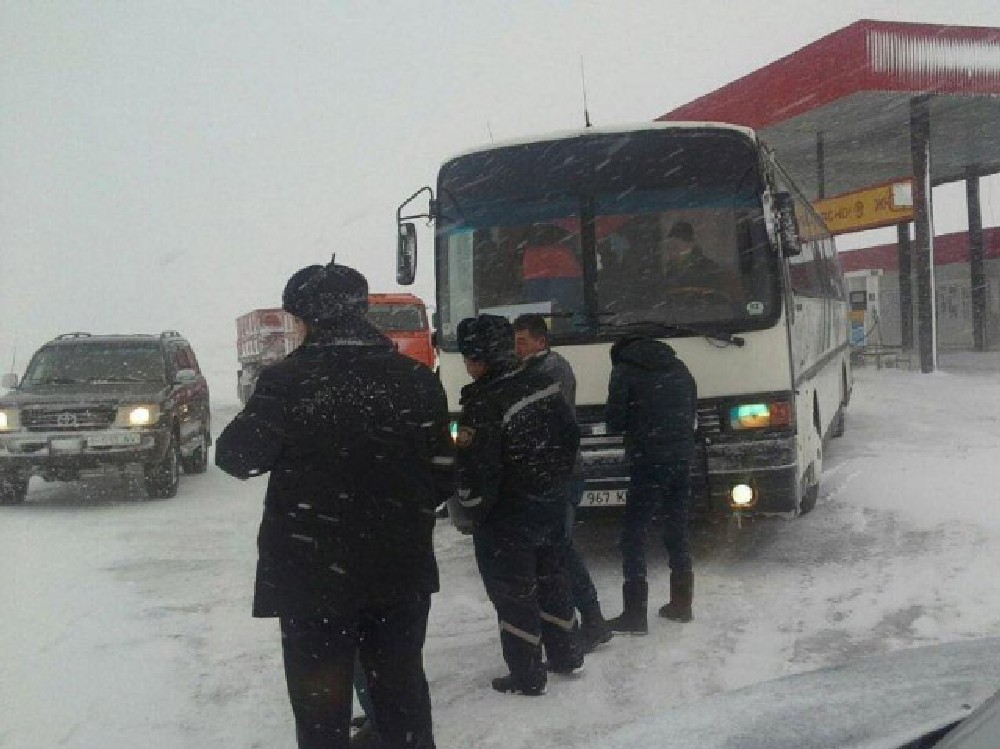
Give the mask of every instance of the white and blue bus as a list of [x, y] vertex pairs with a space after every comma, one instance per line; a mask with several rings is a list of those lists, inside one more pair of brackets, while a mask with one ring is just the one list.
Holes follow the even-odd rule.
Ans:
[[[412, 284], [416, 268], [416, 230], [412, 219], [433, 219], [440, 373], [453, 412], [459, 411], [459, 390], [469, 381], [455, 341], [458, 322], [473, 315], [541, 313], [549, 320], [551, 344], [571, 363], [577, 378], [577, 410], [583, 436], [581, 452], [586, 481], [585, 506], [622, 506], [628, 493], [628, 474], [621, 435], [607, 433], [604, 422], [612, 343], [636, 332], [667, 340], [694, 375], [698, 389], [697, 455], [693, 469], [696, 506], [723, 513], [806, 513], [815, 506], [822, 467], [824, 439], [841, 433], [851, 388], [847, 303], [833, 240], [822, 221], [751, 129], [712, 123], [652, 123], [632, 127], [596, 128], [486, 146], [448, 159], [440, 169], [435, 189], [423, 188], [400, 206], [397, 281]], [[429, 195], [427, 210], [410, 208]]]

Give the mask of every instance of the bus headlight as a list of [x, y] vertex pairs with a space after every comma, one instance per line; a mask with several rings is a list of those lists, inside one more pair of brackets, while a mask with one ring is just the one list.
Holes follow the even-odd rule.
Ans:
[[737, 509], [748, 508], [755, 503], [755, 494], [753, 488], [746, 484], [739, 484], [730, 489], [730, 503], [732, 507]]
[[729, 424], [731, 429], [736, 430], [788, 427], [791, 423], [792, 410], [790, 401], [772, 401], [768, 402], [736, 405], [729, 409]]
[[152, 405], [132, 405], [119, 408], [116, 422], [116, 426], [121, 427], [142, 427], [155, 425], [159, 419], [160, 414], [158, 406]]
[[0, 432], [5, 432], [17, 430], [20, 426], [19, 410], [7, 408], [8, 409], [0, 409]]

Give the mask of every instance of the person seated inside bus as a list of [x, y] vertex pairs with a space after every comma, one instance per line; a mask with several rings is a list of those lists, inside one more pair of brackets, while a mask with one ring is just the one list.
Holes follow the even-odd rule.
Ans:
[[617, 218], [625, 219], [612, 231], [598, 236], [597, 251], [597, 285], [599, 309], [605, 323], [614, 319], [643, 319], [649, 316], [649, 304], [656, 300], [659, 287], [660, 221], [656, 214], [636, 214]]
[[660, 266], [660, 280], [669, 295], [699, 296], [706, 302], [739, 303], [743, 297], [743, 291], [740, 279], [737, 275], [706, 255], [695, 241], [694, 229], [690, 222], [681, 220], [674, 223], [663, 244]]
[[560, 227], [550, 224], [536, 224], [531, 227], [524, 240], [522, 262], [522, 288], [525, 303], [552, 302], [552, 312], [573, 312], [582, 309], [583, 297], [582, 266], [573, 248], [574, 236]]
[[475, 275], [474, 286], [476, 290], [479, 309], [521, 303], [521, 278], [519, 263], [516, 258], [516, 249], [505, 232], [494, 235], [494, 231], [489, 228], [477, 228], [473, 236], [473, 271]]

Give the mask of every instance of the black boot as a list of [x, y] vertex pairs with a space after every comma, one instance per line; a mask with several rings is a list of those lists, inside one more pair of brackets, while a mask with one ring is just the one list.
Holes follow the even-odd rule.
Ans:
[[580, 640], [584, 653], [590, 653], [600, 644], [608, 643], [614, 635], [610, 625], [604, 618], [598, 600], [583, 605], [580, 609], [581, 617]]
[[350, 749], [383, 749], [384, 745], [371, 720], [367, 720], [362, 726], [349, 740]]
[[496, 691], [503, 693], [519, 694], [526, 696], [539, 696], [545, 694], [546, 690], [546, 686], [544, 681], [534, 681], [530, 683], [524, 679], [520, 679], [511, 673], [506, 676], [492, 679], [492, 688]]
[[606, 621], [612, 631], [636, 635], [644, 635], [648, 633], [647, 609], [648, 593], [648, 587], [645, 579], [638, 580], [626, 580], [623, 584], [623, 595], [624, 611], [620, 616]]
[[659, 616], [678, 622], [691, 622], [693, 618], [692, 610], [693, 590], [693, 572], [687, 572], [671, 573], [670, 580], [670, 602], [659, 608]]

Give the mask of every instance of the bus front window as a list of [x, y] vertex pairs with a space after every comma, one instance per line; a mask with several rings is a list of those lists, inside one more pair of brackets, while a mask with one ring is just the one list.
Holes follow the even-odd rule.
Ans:
[[749, 316], [766, 314], [772, 295], [766, 266], [767, 248], [765, 237], [759, 236], [755, 247], [752, 222], [747, 214], [736, 209], [711, 207], [699, 210], [666, 210], [625, 217], [617, 216], [620, 227], [602, 237], [600, 229], [603, 216], [598, 216], [598, 299], [605, 324], [651, 321], [665, 324], [726, 323]]
[[457, 158], [443, 167], [438, 188], [437, 258], [442, 347], [454, 351], [454, 334], [460, 319], [485, 312], [513, 317], [528, 311], [548, 315], [554, 343], [585, 342], [615, 336], [638, 325], [701, 327], [714, 330], [744, 330], [773, 324], [779, 311], [777, 267], [764, 230], [758, 160], [752, 145], [738, 135], [654, 130], [627, 134], [600, 134], [500, 148]]

